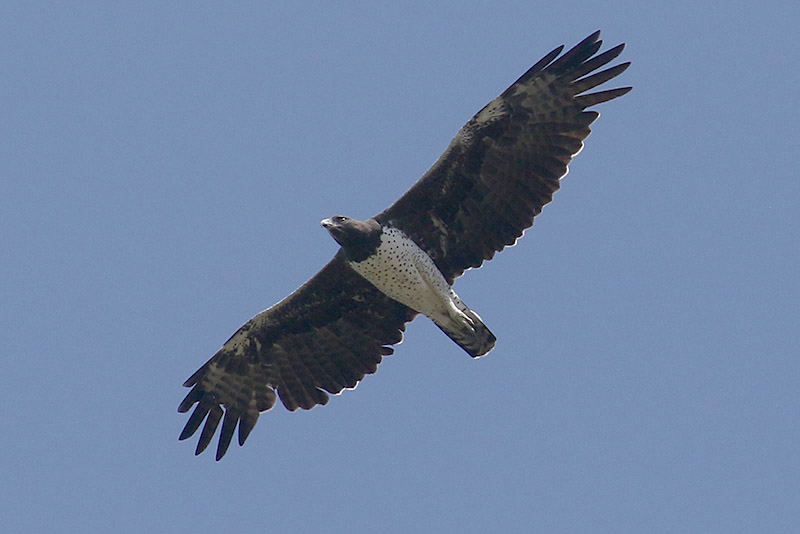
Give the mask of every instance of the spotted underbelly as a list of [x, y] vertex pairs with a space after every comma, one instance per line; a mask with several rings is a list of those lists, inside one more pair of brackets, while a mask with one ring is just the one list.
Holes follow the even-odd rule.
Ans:
[[447, 301], [452, 298], [452, 291], [441, 273], [428, 255], [400, 230], [384, 227], [380, 245], [372, 255], [360, 262], [349, 262], [352, 268], [386, 295], [425, 315], [438, 314], [447, 309]]

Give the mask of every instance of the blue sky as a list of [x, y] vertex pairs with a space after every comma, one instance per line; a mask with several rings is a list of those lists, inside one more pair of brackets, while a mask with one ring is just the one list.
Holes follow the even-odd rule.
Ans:
[[[0, 219], [4, 426], [0, 439], [0, 515], [8, 532], [309, 531], [350, 532], [797, 532], [800, 528], [800, 387], [800, 286], [796, 87], [800, 85], [796, 3], [666, 2], [569, 2], [335, 3], [116, 3], [4, 2], [0, 8]], [[473, 362], [428, 321], [414, 320], [404, 341], [373, 377], [311, 412], [290, 413], [279, 407], [263, 415], [244, 448], [233, 446], [221, 463], [176, 439], [187, 417], [175, 411], [186, 390], [180, 384], [248, 318], [287, 295], [317, 271], [337, 249], [318, 221], [338, 212], [365, 219], [387, 207], [432, 164], [461, 125], [551, 48], [571, 44], [600, 28], [607, 46], [628, 42], [622, 59], [634, 62], [617, 85], [634, 85], [633, 93], [598, 108], [603, 113], [560, 191], [519, 244], [457, 281], [456, 289], [500, 338], [491, 355]]]

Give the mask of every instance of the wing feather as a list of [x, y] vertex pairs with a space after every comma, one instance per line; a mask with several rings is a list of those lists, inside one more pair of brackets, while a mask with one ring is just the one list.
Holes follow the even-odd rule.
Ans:
[[628, 87], [583, 94], [621, 74], [630, 64], [624, 63], [596, 72], [621, 54], [624, 43], [597, 55], [602, 44], [597, 31], [561, 56], [563, 47], [558, 47], [535, 64], [497, 98], [482, 109], [460, 130], [446, 151], [424, 176], [405, 194], [376, 218], [380, 223], [401, 228], [430, 255], [450, 283], [470, 267], [478, 267], [506, 246], [513, 244], [552, 198], [573, 156], [579, 152], [598, 113], [585, 108], [622, 96], [629, 91]]
[[179, 406], [179, 412], [186, 412], [195, 407], [178, 439], [183, 440], [193, 436], [205, 420], [197, 445], [196, 455], [208, 447], [221, 420], [222, 424], [216, 456], [217, 461], [226, 453], [238, 424], [238, 443], [242, 445], [256, 424], [259, 413], [271, 409], [278, 397], [288, 410], [305, 409], [328, 402], [328, 393], [335, 394], [354, 386], [367, 374], [374, 373], [383, 357], [392, 353], [391, 345], [401, 341], [405, 323], [415, 316], [416, 312], [382, 294], [349, 267], [340, 253], [309, 281], [281, 302], [254, 317], [235, 333], [215, 355], [183, 384], [192, 388]]

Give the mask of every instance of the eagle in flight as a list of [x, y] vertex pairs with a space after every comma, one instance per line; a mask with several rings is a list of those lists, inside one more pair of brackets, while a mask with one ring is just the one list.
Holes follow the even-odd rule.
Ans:
[[629, 62], [595, 72], [616, 58], [624, 49], [624, 43], [597, 55], [602, 43], [598, 30], [564, 54], [562, 45], [543, 57], [506, 90], [477, 113], [459, 131], [444, 153], [414, 186], [386, 210], [364, 222], [339, 215], [320, 222], [341, 247], [331, 261], [301, 287], [242, 326], [217, 353], [183, 384], [191, 389], [177, 410], [183, 414], [196, 406], [178, 439], [188, 439], [203, 425], [195, 455], [205, 451], [222, 420], [216, 459], [224, 457], [238, 424], [238, 443], [243, 445], [262, 412], [271, 409], [278, 397], [288, 410], [309, 409], [348, 388], [354, 388], [364, 376], [375, 372], [383, 357], [394, 353], [391, 346], [400, 342], [406, 324], [421, 312], [471, 356], [477, 358], [492, 350], [496, 338], [479, 317], [455, 293], [451, 284], [467, 269], [476, 268], [506, 246], [514, 244], [554, 195], [572, 157], [580, 151], [598, 112], [585, 109], [626, 94], [630, 87], [586, 93], [624, 72]]

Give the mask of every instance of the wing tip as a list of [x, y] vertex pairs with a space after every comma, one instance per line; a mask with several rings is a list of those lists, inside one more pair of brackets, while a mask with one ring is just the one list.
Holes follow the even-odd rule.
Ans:
[[602, 44], [602, 42], [599, 38], [601, 34], [601, 30], [597, 29], [577, 43], [570, 51], [584, 47], [593, 45], [599, 42]]
[[619, 88], [615, 90], [619, 92], [618, 96], [622, 96], [630, 92], [633, 88], [633, 86], [624, 86], [626, 87]]
[[630, 86], [606, 90], [582, 95], [574, 96], [575, 101], [584, 109], [618, 98], [625, 95], [634, 88]]
[[205, 451], [211, 443], [221, 420], [222, 420], [222, 428], [219, 435], [216, 453], [216, 461], [220, 460], [227, 452], [238, 424], [239, 429], [238, 436], [239, 446], [243, 445], [253, 428], [258, 417], [258, 412], [241, 417], [235, 410], [225, 409], [218, 403], [207, 408], [200, 403], [195, 409], [178, 438], [179, 441], [183, 441], [193, 436], [197, 431], [204, 419], [204, 425], [194, 452], [195, 457]]

